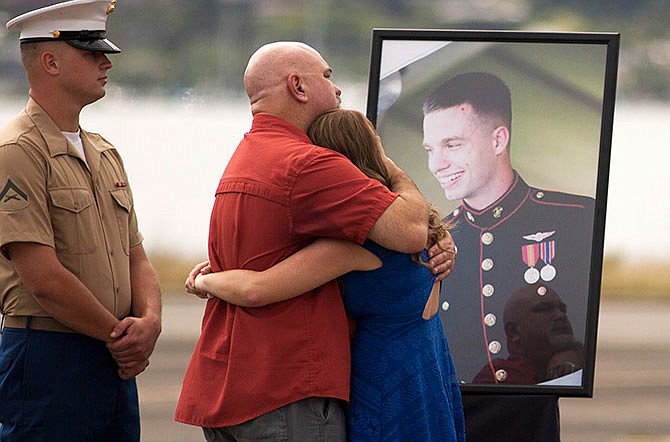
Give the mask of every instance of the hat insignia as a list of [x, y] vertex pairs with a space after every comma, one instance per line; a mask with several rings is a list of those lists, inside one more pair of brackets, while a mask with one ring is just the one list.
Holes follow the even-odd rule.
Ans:
[[107, 9], [106, 14], [108, 15], [114, 12], [116, 4], [116, 0], [111, 0], [110, 4]]

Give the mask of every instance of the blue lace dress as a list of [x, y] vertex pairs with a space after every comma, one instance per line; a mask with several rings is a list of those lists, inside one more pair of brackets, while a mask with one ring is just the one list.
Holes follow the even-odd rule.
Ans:
[[426, 267], [412, 262], [409, 255], [388, 250], [368, 240], [363, 246], [379, 257], [383, 263], [382, 268], [368, 272], [353, 272], [343, 276], [345, 308], [356, 321], [356, 331], [352, 343], [351, 399], [347, 412], [348, 433], [350, 442], [386, 441], [448, 442], [465, 440], [462, 401], [448, 344], [438, 314], [428, 320], [421, 318], [435, 278]]

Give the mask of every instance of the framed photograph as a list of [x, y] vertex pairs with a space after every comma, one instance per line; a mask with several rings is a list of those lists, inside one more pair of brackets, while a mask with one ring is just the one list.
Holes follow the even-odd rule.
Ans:
[[540, 394], [592, 397], [593, 388], [611, 141], [620, 35], [613, 33], [581, 33], [375, 29], [373, 35], [367, 107], [367, 115], [379, 132], [387, 155], [406, 171], [449, 225], [458, 250], [453, 273], [441, 284], [439, 313], [463, 391], [471, 393]]

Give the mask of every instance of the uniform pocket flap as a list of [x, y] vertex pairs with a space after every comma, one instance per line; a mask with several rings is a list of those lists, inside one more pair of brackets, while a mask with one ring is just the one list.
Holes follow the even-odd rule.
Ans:
[[126, 211], [130, 212], [132, 204], [130, 194], [127, 189], [120, 188], [118, 189], [109, 190], [111, 195], [117, 203], [120, 206], [126, 210]]
[[92, 198], [88, 190], [84, 188], [64, 188], [62, 189], [53, 189], [49, 191], [52, 203], [56, 207], [64, 209], [74, 213], [78, 213], [90, 206], [93, 202]]

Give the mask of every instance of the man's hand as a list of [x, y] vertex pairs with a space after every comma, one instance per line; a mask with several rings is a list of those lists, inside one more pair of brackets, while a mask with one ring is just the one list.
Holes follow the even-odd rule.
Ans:
[[451, 273], [456, 259], [457, 248], [450, 233], [448, 231], [446, 236], [428, 250], [429, 262], [431, 270], [434, 274], [437, 274], [437, 281], [442, 281]]
[[153, 351], [161, 329], [160, 324], [147, 318], [126, 317], [115, 326], [110, 335], [112, 341], [107, 343], [107, 347], [115, 360], [119, 368], [119, 376], [124, 379], [128, 379], [142, 372], [149, 364], [149, 358]]
[[149, 365], [149, 360], [144, 360], [146, 361], [141, 361], [133, 365], [127, 365], [123, 368], [119, 367], [117, 371], [119, 377], [124, 380], [128, 380], [133, 378], [137, 376], [143, 372]]

